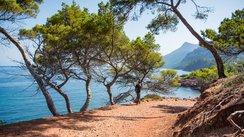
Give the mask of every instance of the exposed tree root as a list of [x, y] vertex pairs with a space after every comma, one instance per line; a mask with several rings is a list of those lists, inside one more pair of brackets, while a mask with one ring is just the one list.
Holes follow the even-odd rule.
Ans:
[[[211, 133], [217, 134], [219, 136], [223, 136], [226, 134], [230, 135], [231, 134], [235, 136], [243, 133], [244, 121], [244, 84], [243, 77], [244, 79], [244, 74], [240, 74], [242, 75], [235, 76], [225, 79], [219, 80], [211, 85], [210, 88], [204, 91], [203, 95], [194, 106], [184, 113], [180, 115], [178, 120], [175, 125], [176, 126], [174, 136], [180, 137], [191, 136], [211, 136]], [[224, 133], [213, 133], [224, 128], [228, 129], [221, 132]], [[235, 133], [235, 128], [237, 128], [239, 132]]]
[[227, 119], [231, 124], [233, 126], [239, 130], [233, 135], [236, 136], [241, 133], [244, 133], [244, 128], [243, 128], [239, 125], [233, 120], [235, 116], [236, 117], [238, 114], [238, 117], [243, 117], [244, 115], [244, 110], [240, 110], [242, 111], [236, 111], [230, 115]]

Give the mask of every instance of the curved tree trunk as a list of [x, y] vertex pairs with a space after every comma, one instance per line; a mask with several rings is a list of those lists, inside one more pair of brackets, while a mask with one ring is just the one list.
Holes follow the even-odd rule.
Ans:
[[224, 73], [224, 67], [223, 62], [216, 49], [205, 41], [191, 26], [181, 14], [176, 7], [171, 7], [173, 8], [173, 12], [177, 15], [182, 22], [192, 34], [193, 35], [198, 39], [201, 44], [211, 52], [214, 57], [215, 60], [217, 65], [218, 73], [219, 78], [224, 78], [227, 76]]
[[25, 50], [20, 44], [20, 43], [11, 36], [4, 28], [0, 27], [0, 33], [2, 33], [4, 35], [17, 47], [21, 54], [24, 60], [26, 66], [30, 73], [36, 81], [44, 96], [46, 100], [47, 105], [49, 109], [53, 116], [55, 116], [59, 115], [59, 114], [54, 104], [52, 99], [43, 82], [41, 78], [37, 75], [32, 67], [30, 62], [28, 58], [28, 56]]
[[59, 94], [65, 99], [66, 106], [68, 113], [72, 113], [72, 111], [69, 99], [67, 94], [66, 94], [62, 92], [62, 93]]
[[48, 81], [46, 81], [48, 85], [60, 94], [64, 99], [66, 104], [66, 108], [68, 112], [68, 113], [72, 113], [72, 111], [69, 99], [68, 95], [66, 94], [59, 88]]
[[[35, 75], [35, 73], [33, 76], [34, 70], [32, 74], [31, 72], [31, 74], [36, 81], [44, 96], [48, 107], [50, 112], [51, 112], [53, 116], [57, 116], [60, 115], [57, 110], [50, 95], [45, 86], [42, 80]], [[29, 69], [28, 69], [29, 71], [31, 70]]]
[[88, 78], [86, 81], [86, 91], [87, 95], [85, 104], [84, 104], [80, 110], [81, 111], [86, 111], [88, 108], [91, 101], [92, 95], [90, 87], [91, 79], [92, 78]]
[[106, 87], [108, 95], [109, 95], [109, 100], [111, 105], [114, 105], [115, 104], [113, 98], [111, 88], [111, 86], [107, 85]]

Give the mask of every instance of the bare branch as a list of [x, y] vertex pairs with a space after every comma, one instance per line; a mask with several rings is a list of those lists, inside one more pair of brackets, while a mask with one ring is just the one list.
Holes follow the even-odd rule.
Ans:
[[182, 0], [178, 0], [178, 1], [175, 6], [175, 8], [179, 8], [178, 7], [180, 4]]
[[[208, 16], [207, 13], [211, 12], [213, 10], [210, 8], [205, 6], [201, 6], [196, 3], [195, 0], [191, 0], [195, 7], [196, 11], [196, 18], [201, 19], [205, 19], [206, 20]], [[201, 8], [203, 11], [200, 11]]]
[[170, 6], [170, 7], [174, 5], [168, 3], [157, 0], [156, 1], [156, 3], [168, 6]]

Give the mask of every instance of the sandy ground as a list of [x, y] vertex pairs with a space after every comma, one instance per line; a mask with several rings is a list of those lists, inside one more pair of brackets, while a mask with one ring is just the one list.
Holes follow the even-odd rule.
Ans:
[[83, 113], [76, 113], [63, 116], [46, 118], [23, 122], [18, 123], [1, 127], [0, 128], [0, 136], [26, 136], [31, 137], [35, 136], [54, 137], [172, 137], [173, 131], [172, 127], [176, 119], [178, 114], [183, 111], [187, 108], [192, 106], [195, 102], [194, 101], [184, 100], [166, 99], [162, 101], [155, 101], [143, 102], [138, 105], [133, 104], [123, 105], [116, 105], [95, 110], [91, 110]]

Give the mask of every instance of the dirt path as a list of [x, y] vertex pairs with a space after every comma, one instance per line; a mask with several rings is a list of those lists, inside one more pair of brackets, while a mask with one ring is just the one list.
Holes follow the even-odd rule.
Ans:
[[46, 118], [24, 122], [19, 123], [5, 126], [0, 128], [0, 136], [37, 136], [70, 137], [136, 137], [172, 137], [172, 127], [177, 117], [177, 114], [183, 111], [188, 107], [192, 106], [196, 102], [185, 100], [181, 100], [167, 99], [162, 101], [155, 101], [143, 102], [138, 105], [133, 104], [125, 105], [118, 105], [102, 108], [101, 109], [88, 111], [84, 113], [76, 113], [68, 115], [63, 116]]

